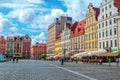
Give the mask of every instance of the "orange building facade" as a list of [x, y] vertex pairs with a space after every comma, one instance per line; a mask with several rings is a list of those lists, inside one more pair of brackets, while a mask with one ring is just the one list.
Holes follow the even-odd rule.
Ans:
[[36, 45], [32, 46], [32, 51], [31, 49], [32, 55], [31, 53], [32, 57], [37, 58], [41, 55], [40, 54], [46, 53], [46, 51], [47, 45], [42, 43], [37, 43], [39, 44], [34, 44]]

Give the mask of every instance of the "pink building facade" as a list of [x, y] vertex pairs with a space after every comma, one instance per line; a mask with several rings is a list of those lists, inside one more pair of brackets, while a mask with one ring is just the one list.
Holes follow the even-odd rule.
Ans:
[[4, 37], [5, 36], [0, 36], [0, 54], [1, 52], [4, 56], [5, 55], [6, 49], [6, 41]]
[[31, 54], [31, 39], [26, 33], [26, 35], [22, 37], [23, 48], [22, 55], [23, 58], [30, 58]]

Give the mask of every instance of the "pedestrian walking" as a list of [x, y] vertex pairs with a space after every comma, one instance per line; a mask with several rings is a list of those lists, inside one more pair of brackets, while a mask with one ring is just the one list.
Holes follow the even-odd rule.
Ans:
[[108, 58], [109, 68], [111, 65], [111, 58]]
[[118, 68], [119, 64], [119, 58], [116, 58], [116, 65]]
[[78, 59], [76, 57], [75, 62], [78, 63]]
[[16, 64], [18, 61], [18, 57], [16, 57]]
[[61, 61], [61, 65], [64, 65], [64, 59], [62, 57]]
[[120, 56], [118, 59], [118, 66], [120, 63]]
[[102, 65], [102, 59], [100, 59], [99, 62], [100, 65]]
[[13, 57], [12, 61], [14, 64], [15, 60], [15, 57]]

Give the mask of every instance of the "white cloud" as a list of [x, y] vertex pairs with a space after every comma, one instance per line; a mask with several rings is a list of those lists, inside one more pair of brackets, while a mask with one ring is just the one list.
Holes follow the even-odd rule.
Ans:
[[1, 34], [4, 30], [9, 28], [13, 26], [13, 24], [9, 22], [11, 21], [7, 20], [9, 19], [4, 18], [0, 19], [0, 32]]
[[15, 29], [11, 27], [17, 26], [15, 25], [17, 24], [13, 24], [10, 20], [5, 17], [5, 14], [4, 16], [1, 12], [0, 15], [0, 33], [3, 33], [4, 30], [5, 32], [8, 31], [9, 33], [9, 30], [13, 30], [14, 32]]
[[16, 35], [18, 31], [16, 27], [12, 27], [10, 28], [11, 34]]
[[8, 19], [4, 18], [2, 19], [0, 19], [0, 26], [4, 27], [8, 28], [6, 27], [11, 27], [12, 26], [12, 22], [11, 24], [10, 21]]
[[29, 23], [33, 21], [35, 16], [34, 10], [32, 9], [22, 9], [21, 11], [20, 9], [19, 17], [18, 17], [20, 21], [20, 22], [25, 23]]
[[16, 9], [20, 8], [18, 9], [23, 8], [34, 7], [38, 7], [38, 3], [40, 6], [40, 4], [44, 4], [44, 1], [42, 0], [0, 0], [0, 7], [4, 7]]
[[26, 0], [30, 3], [39, 4], [43, 4], [44, 3], [43, 0]]
[[61, 16], [61, 15], [65, 15], [65, 12], [63, 10], [59, 9], [52, 9], [50, 13], [51, 14], [41, 15], [36, 16], [36, 17], [31, 25], [32, 28], [40, 28], [46, 30], [48, 26], [52, 23], [55, 18]]
[[90, 3], [94, 3], [92, 4], [98, 7], [100, 5], [101, 1], [93, 0], [70, 0], [72, 1], [68, 0], [59, 0], [62, 1], [67, 8], [67, 12], [66, 12], [68, 16], [72, 16], [74, 20], [78, 21], [84, 18], [85, 18], [87, 10], [88, 4]]
[[46, 37], [45, 32], [41, 32], [39, 35], [33, 36], [32, 37], [32, 45], [33, 45], [37, 42], [41, 43], [45, 43], [47, 38], [47, 35]]
[[35, 16], [35, 11], [31, 8], [28, 8], [24, 9], [16, 9], [12, 11], [6, 15], [8, 18], [16, 18], [22, 23], [30, 23], [34, 20]]
[[51, 14], [52, 17], [56, 17], [62, 15], [64, 15], [64, 11], [60, 9], [52, 9]]
[[40, 32], [40, 30], [39, 29], [27, 28], [22, 28], [21, 30], [29, 32]]
[[34, 7], [38, 7], [32, 4], [18, 4], [6, 3], [2, 3], [4, 4], [0, 4], [0, 7], [4, 7], [16, 9], [17, 8], [18, 9], [23, 8]]
[[20, 9], [16, 9], [10, 12], [6, 15], [8, 18], [17, 18], [19, 15]]

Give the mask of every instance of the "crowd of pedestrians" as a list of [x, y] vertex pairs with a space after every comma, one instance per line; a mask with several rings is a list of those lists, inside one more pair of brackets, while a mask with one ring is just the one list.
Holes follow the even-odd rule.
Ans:
[[[89, 64], [93, 63], [94, 64], [95, 63], [101, 65], [102, 65], [103, 61], [102, 59], [98, 59], [94, 61], [93, 61], [89, 59], [85, 60], [83, 60], [80, 62], [87, 63], [91, 63]], [[67, 60], [63, 58], [61, 58], [60, 61], [61, 61], [61, 65], [64, 65], [64, 62], [74, 62], [78, 63], [78, 59], [76, 58], [72, 59], [71, 57], [69, 60]], [[112, 59], [111, 58], [107, 58], [106, 60], [110, 68], [112, 61]], [[116, 60], [116, 66], [118, 67], [120, 64], [120, 57], [117, 57]]]

